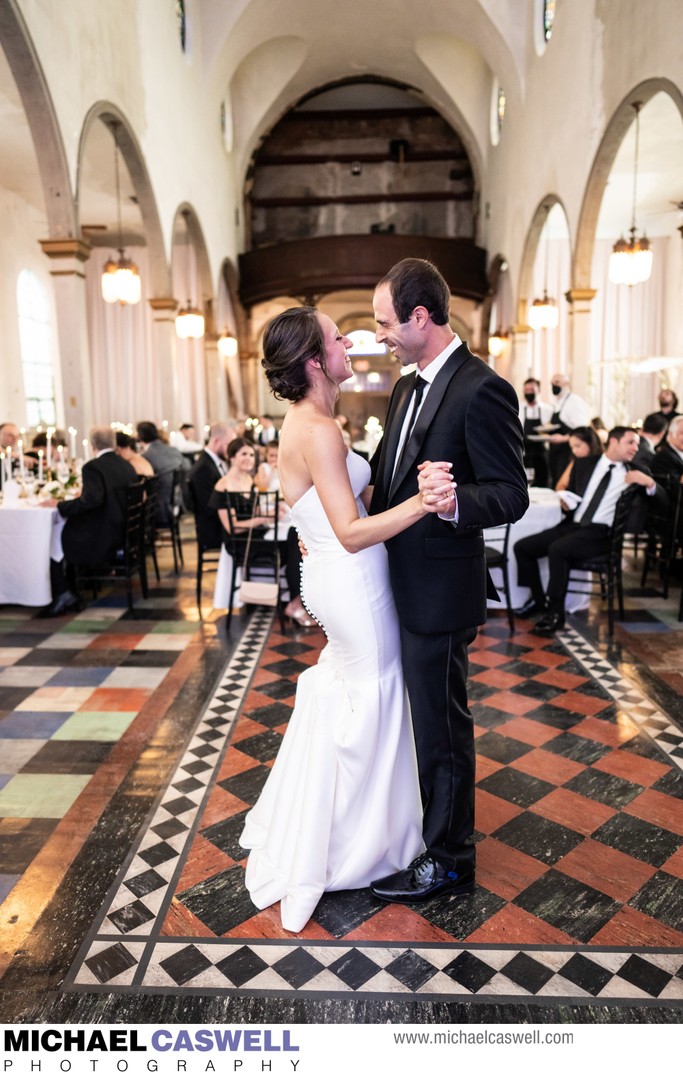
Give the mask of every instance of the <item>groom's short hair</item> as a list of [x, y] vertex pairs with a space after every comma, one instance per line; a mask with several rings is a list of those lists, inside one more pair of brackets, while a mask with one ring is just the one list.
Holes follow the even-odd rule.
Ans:
[[400, 323], [403, 324], [409, 320], [414, 309], [418, 306], [424, 306], [428, 311], [433, 322], [438, 325], [448, 324], [450, 296], [448, 285], [438, 269], [430, 262], [424, 259], [412, 258], [405, 258], [394, 265], [377, 285], [387, 284], [390, 289], [393, 305]]

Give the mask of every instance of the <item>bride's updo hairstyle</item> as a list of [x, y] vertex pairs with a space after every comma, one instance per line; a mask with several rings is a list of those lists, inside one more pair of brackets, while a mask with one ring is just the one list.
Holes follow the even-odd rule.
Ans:
[[325, 348], [324, 339], [315, 308], [307, 306], [289, 309], [278, 315], [267, 325], [263, 339], [264, 357], [261, 362], [274, 397], [295, 403], [303, 398], [308, 390], [307, 363], [311, 360], [317, 360], [325, 371]]

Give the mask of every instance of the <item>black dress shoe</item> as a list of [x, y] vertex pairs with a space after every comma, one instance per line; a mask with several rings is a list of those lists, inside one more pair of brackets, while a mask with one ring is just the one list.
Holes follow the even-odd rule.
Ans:
[[62, 593], [47, 607], [41, 611], [40, 616], [46, 618], [60, 616], [73, 609], [80, 609], [81, 605], [78, 597], [68, 590]]
[[370, 889], [374, 896], [386, 901], [400, 903], [413, 903], [424, 902], [442, 894], [462, 894], [473, 893], [475, 886], [473, 872], [459, 874], [454, 871], [450, 871], [426, 852], [418, 857], [405, 869], [371, 883]]
[[564, 627], [565, 619], [563, 613], [551, 612], [547, 612], [537, 624], [531, 629], [532, 633], [542, 636], [549, 636]]
[[532, 597], [519, 608], [514, 610], [514, 615], [523, 618], [537, 614], [545, 613], [548, 609], [544, 600], [541, 604]]

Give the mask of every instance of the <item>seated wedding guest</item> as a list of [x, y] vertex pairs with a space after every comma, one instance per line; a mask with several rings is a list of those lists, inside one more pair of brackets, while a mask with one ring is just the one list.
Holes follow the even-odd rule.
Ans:
[[567, 490], [569, 477], [575, 459], [602, 455], [602, 445], [595, 430], [591, 427], [579, 427], [572, 431], [569, 437], [569, 444], [572, 454], [572, 459], [554, 487], [556, 491]]
[[266, 446], [276, 440], [278, 436], [278, 432], [273, 419], [270, 415], [265, 414], [259, 417], [259, 424], [261, 427], [258, 437], [259, 445]]
[[[254, 483], [255, 451], [253, 444], [245, 438], [237, 438], [231, 441], [227, 449], [228, 470], [217, 483], [209, 501], [209, 507], [217, 509], [224, 531], [229, 534], [228, 510], [232, 511], [233, 526], [238, 530], [246, 531], [254, 527], [262, 527], [266, 529], [272, 525], [272, 519], [253, 514], [255, 498], [258, 491]], [[238, 495], [229, 498], [228, 494]]]
[[149, 461], [137, 451], [137, 443], [135, 439], [121, 431], [116, 431], [116, 451], [119, 456], [127, 461], [133, 468], [138, 475], [145, 478], [150, 478], [154, 476], [154, 469]]
[[660, 415], [664, 417], [668, 423], [679, 414], [678, 409], [679, 401], [675, 392], [669, 388], [664, 388], [660, 390], [658, 399], [659, 407], [659, 411], [651, 413]]
[[661, 443], [652, 460], [652, 472], [656, 477], [661, 476], [671, 475], [683, 481], [683, 414], [673, 418], [669, 424], [666, 439]]
[[549, 434], [548, 438], [549, 454], [550, 483], [553, 487], [571, 460], [571, 451], [569, 447], [569, 436], [572, 430], [580, 426], [589, 425], [589, 413], [587, 403], [576, 393], [572, 392], [568, 377], [561, 373], [555, 373], [551, 380], [551, 390], [555, 399], [553, 404], [554, 408], [550, 423], [559, 428]]
[[520, 419], [524, 432], [524, 463], [526, 468], [534, 470], [534, 477], [530, 484], [539, 487], [549, 487], [548, 446], [546, 442], [533, 439], [539, 436], [539, 428], [548, 425], [552, 420], [553, 406], [540, 400], [540, 381], [534, 377], [530, 377], [525, 380], [523, 388], [524, 403], [520, 404]]
[[664, 416], [657, 412], [646, 417], [639, 431], [640, 437], [639, 449], [633, 461], [633, 465], [637, 468], [643, 464], [655, 473], [653, 467], [655, 452], [661, 444], [667, 432], [668, 422]]
[[[25, 450], [25, 455], [32, 457], [37, 459], [39, 450], [43, 449], [45, 464], [48, 467], [48, 462], [45, 456], [47, 450], [48, 436], [45, 430], [41, 430], [33, 436], [30, 449]], [[59, 448], [66, 449], [67, 445], [67, 441], [66, 434], [60, 430], [55, 430], [50, 439], [51, 451], [51, 460], [49, 466], [55, 467], [59, 461]]]
[[608, 431], [603, 421], [600, 416], [596, 416], [590, 420], [590, 428], [595, 431], [603, 448], [606, 445], [608, 437]]
[[232, 427], [226, 422], [215, 422], [210, 426], [208, 442], [193, 465], [188, 477], [188, 483], [192, 490], [199, 542], [207, 548], [219, 548], [223, 541], [223, 529], [216, 508], [210, 506], [210, 501], [214, 488], [221, 477], [227, 473], [227, 451], [230, 441], [234, 439]]
[[0, 424], [0, 451], [5, 451], [8, 447], [14, 449], [16, 446], [20, 436], [18, 427], [13, 422], [4, 422]]
[[82, 493], [73, 499], [57, 502], [51, 499], [41, 502], [45, 507], [54, 507], [66, 521], [62, 534], [63, 562], [51, 560], [52, 603], [40, 615], [51, 617], [60, 615], [80, 605], [73, 589], [74, 584], [72, 566], [95, 566], [106, 563], [124, 543], [126, 490], [133, 483], [139, 480], [133, 466], [115, 453], [115, 432], [107, 426], [93, 428], [90, 432], [90, 442], [94, 458], [85, 463], [82, 470]]
[[[619, 425], [609, 432], [608, 443], [604, 454], [577, 459], [573, 464], [567, 489], [567, 500], [562, 504], [567, 516], [561, 523], [536, 535], [529, 535], [516, 543], [514, 551], [517, 562], [519, 585], [531, 587], [531, 599], [517, 612], [521, 617], [543, 612], [542, 618], [532, 630], [535, 634], [548, 636], [564, 626], [564, 603], [572, 560], [601, 555], [609, 549], [609, 530], [613, 521], [618, 499], [629, 486], [634, 486], [634, 493], [645, 491], [649, 497], [659, 493], [656, 481], [648, 471], [633, 469], [631, 463], [638, 449], [638, 434], [633, 430]], [[550, 573], [546, 596], [540, 576], [539, 559], [548, 556]]]
[[255, 477], [255, 484], [260, 491], [265, 492], [270, 492], [279, 491], [280, 485], [278, 467], [279, 444], [275, 441], [271, 441], [266, 447], [264, 453], [264, 459], [258, 467]]
[[181, 473], [181, 483], [190, 470], [190, 463], [179, 451], [161, 440], [157, 426], [152, 421], [142, 421], [137, 423], [137, 435], [144, 447], [144, 457], [152, 466], [158, 478], [155, 507], [155, 522], [158, 526], [167, 527], [171, 524], [175, 508], [182, 505], [181, 492], [177, 493], [176, 504], [172, 504], [173, 488], [173, 472], [179, 469]]
[[[285, 552], [285, 566], [290, 599], [284, 610], [284, 615], [301, 627], [314, 627], [316, 623], [305, 610], [300, 596], [301, 554], [297, 532], [294, 528], [288, 525]], [[263, 492], [273, 492], [280, 489], [278, 462], [279, 446], [277, 442], [271, 441], [265, 449], [265, 460], [258, 468], [255, 479], [256, 487]], [[342, 429], [342, 436], [346, 435], [350, 448], [350, 435]]]
[[177, 432], [170, 433], [170, 443], [183, 454], [193, 457], [202, 450], [203, 444], [197, 440], [195, 428], [193, 424], [187, 423], [182, 423]]

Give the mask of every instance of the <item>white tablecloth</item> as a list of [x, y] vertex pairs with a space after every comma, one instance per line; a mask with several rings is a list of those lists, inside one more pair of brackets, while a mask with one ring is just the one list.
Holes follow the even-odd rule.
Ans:
[[[517, 608], [523, 605], [530, 596], [530, 589], [517, 583], [517, 563], [514, 554], [515, 543], [526, 536], [539, 533], [556, 525], [562, 520], [562, 513], [558, 494], [553, 490], [535, 487], [529, 489], [530, 505], [524, 516], [512, 525], [508, 550], [508, 569], [512, 606]], [[500, 593], [501, 602], [488, 602], [489, 608], [496, 609], [507, 608], [502, 585], [502, 573], [500, 569], [492, 569], [492, 578]], [[567, 595], [565, 604], [568, 611], [575, 611], [586, 606], [590, 597], [574, 593]], [[541, 579], [546, 586], [548, 578], [548, 568], [547, 557], [540, 561]], [[501, 535], [503, 531], [494, 529], [484, 531], [485, 541]]]
[[61, 538], [64, 521], [57, 510], [28, 505], [21, 501], [18, 506], [0, 505], [0, 604], [16, 604], [28, 606], [45, 606], [52, 600], [50, 581], [50, 559], [61, 560], [63, 556]]

